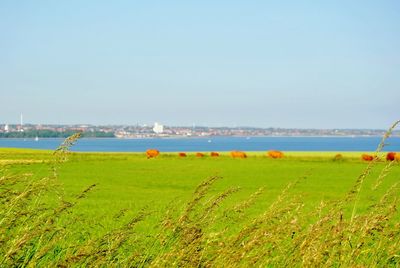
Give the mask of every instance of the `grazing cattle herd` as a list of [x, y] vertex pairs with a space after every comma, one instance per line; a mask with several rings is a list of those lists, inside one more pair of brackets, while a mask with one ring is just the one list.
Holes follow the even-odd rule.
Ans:
[[[400, 153], [392, 152], [388, 152], [386, 155], [386, 160], [389, 161], [400, 161]], [[362, 154], [361, 159], [365, 161], [373, 161], [375, 159], [379, 160], [377, 156], [376, 155]]]
[[[277, 159], [283, 158], [284, 156], [283, 152], [275, 150], [271, 150], [267, 152], [266, 156], [270, 158]], [[400, 153], [392, 152], [388, 152], [386, 155], [386, 161], [400, 161]], [[242, 159], [247, 158], [247, 154], [242, 151], [233, 151], [229, 153], [232, 158], [240, 158]], [[155, 149], [148, 149], [146, 152], [146, 156], [149, 160], [149, 158], [155, 158], [160, 155], [159, 150]], [[367, 154], [365, 153], [361, 155], [361, 160], [366, 161], [373, 161], [374, 159], [379, 160], [379, 158], [375, 155]], [[206, 154], [199, 152], [194, 155], [199, 158], [202, 158], [206, 156]], [[344, 157], [340, 154], [337, 154], [334, 156], [334, 160], [340, 160]], [[211, 152], [210, 155], [212, 157], [218, 157], [221, 155], [217, 152]], [[180, 157], [187, 157], [187, 154], [184, 152], [179, 152], [178, 155]]]

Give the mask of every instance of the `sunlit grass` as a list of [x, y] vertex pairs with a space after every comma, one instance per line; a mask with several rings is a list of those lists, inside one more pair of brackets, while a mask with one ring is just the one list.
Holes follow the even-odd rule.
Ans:
[[72, 153], [61, 149], [56, 157], [49, 151], [13, 149], [0, 149], [0, 189], [1, 193], [0, 220], [0, 266], [135, 266], [216, 267], [237, 266], [241, 267], [262, 266], [398, 266], [400, 253], [399, 215], [396, 209], [398, 204], [400, 167], [397, 162], [388, 163], [382, 159], [368, 163], [361, 161], [359, 152], [340, 152], [341, 158], [335, 157], [339, 152], [284, 152], [285, 157], [281, 159], [270, 159], [265, 152], [248, 152], [248, 159], [232, 159], [227, 151], [216, 158], [207, 157], [197, 158], [193, 152], [183, 159], [178, 157], [176, 153], [163, 153], [156, 159], [147, 159], [144, 153]]

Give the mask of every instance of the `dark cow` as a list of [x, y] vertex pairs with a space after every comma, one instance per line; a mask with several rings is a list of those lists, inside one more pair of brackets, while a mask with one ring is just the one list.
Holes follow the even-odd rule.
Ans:
[[388, 161], [394, 161], [396, 157], [396, 153], [394, 152], [389, 152], [388, 154], [387, 152], [386, 159]]
[[219, 157], [219, 153], [217, 152], [212, 152], [210, 153], [211, 157]]

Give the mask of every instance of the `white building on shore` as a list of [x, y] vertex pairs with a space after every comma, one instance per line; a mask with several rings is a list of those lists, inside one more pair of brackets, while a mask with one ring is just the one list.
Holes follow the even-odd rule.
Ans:
[[156, 134], [160, 134], [163, 133], [164, 129], [164, 126], [156, 122], [154, 124], [153, 130]]

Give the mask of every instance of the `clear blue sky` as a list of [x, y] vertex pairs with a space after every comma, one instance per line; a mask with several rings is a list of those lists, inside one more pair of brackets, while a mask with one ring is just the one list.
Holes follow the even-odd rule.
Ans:
[[170, 125], [240, 126], [322, 128], [386, 128], [395, 120], [400, 118], [400, 1], [151, 1], [26, 1], [2, 0], [0, 6], [0, 123], [16, 123], [22, 111], [27, 123], [57, 123], [130, 124], [159, 122]]

